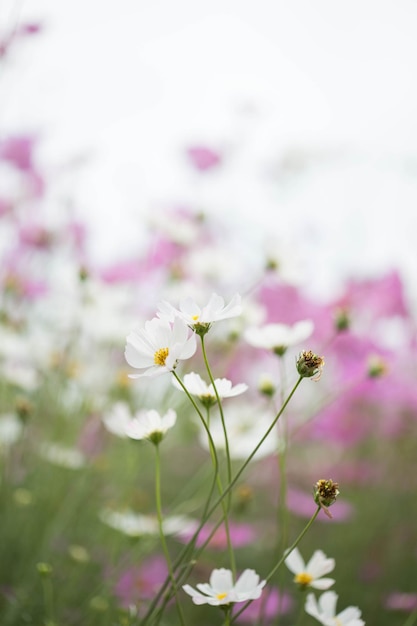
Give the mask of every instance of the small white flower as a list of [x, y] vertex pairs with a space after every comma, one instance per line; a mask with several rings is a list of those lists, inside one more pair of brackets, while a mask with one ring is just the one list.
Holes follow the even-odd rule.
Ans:
[[200, 583], [196, 585], [198, 591], [188, 585], [183, 586], [184, 591], [191, 596], [194, 603], [198, 605], [205, 604], [209, 604], [215, 606], [258, 599], [262, 595], [262, 590], [266, 583], [265, 579], [259, 583], [260, 577], [253, 569], [245, 569], [234, 585], [233, 582], [232, 571], [222, 568], [212, 570], [209, 583]]
[[155, 410], [142, 410], [136, 413], [134, 417], [126, 426], [126, 435], [134, 440], [148, 439], [154, 440], [156, 436], [161, 438], [167, 431], [175, 425], [176, 421], [176, 412], [170, 408], [166, 414], [162, 416]]
[[241, 295], [235, 294], [229, 304], [225, 306], [224, 299], [213, 292], [207, 304], [202, 308], [195, 302], [193, 298], [189, 297], [181, 301], [178, 310], [165, 300], [158, 305], [158, 316], [171, 322], [178, 317], [184, 321], [189, 326], [195, 330], [202, 327], [209, 327], [212, 323], [240, 315], [242, 311], [241, 302]]
[[[205, 404], [210, 406], [216, 403], [216, 395], [212, 384], [207, 384], [196, 372], [192, 372], [185, 375], [183, 379], [184, 384], [188, 392], [192, 395], [196, 396]], [[243, 393], [248, 389], [248, 385], [242, 383], [232, 386], [231, 381], [225, 378], [220, 379], [215, 379], [214, 381], [218, 394], [221, 399], [225, 398], [234, 397]], [[182, 387], [175, 378], [172, 381], [175, 387], [183, 391]]]
[[336, 593], [332, 591], [327, 591], [320, 596], [318, 602], [312, 593], [308, 594], [305, 605], [305, 611], [325, 626], [365, 626], [365, 622], [361, 619], [361, 611], [356, 607], [352, 606], [348, 607], [338, 614], [336, 614], [336, 605], [338, 597]]
[[0, 449], [7, 448], [12, 445], [16, 443], [20, 438], [22, 434], [23, 430], [23, 425], [21, 421], [15, 414], [11, 413], [6, 413], [1, 415], [0, 416]]
[[86, 460], [83, 454], [77, 449], [59, 445], [60, 444], [45, 443], [40, 446], [40, 453], [41, 457], [52, 464], [70, 469], [80, 469], [84, 467], [86, 463]]
[[163, 417], [155, 410], [141, 410], [132, 415], [127, 404], [118, 401], [109, 413], [103, 416], [103, 421], [107, 429], [112, 433], [122, 437], [128, 437], [136, 440], [147, 439], [159, 442], [168, 430], [176, 424], [176, 412], [170, 408]]
[[[129, 536], [135, 537], [145, 535], [152, 535], [157, 536], [159, 533], [159, 527], [157, 517], [136, 513], [130, 510], [121, 511], [117, 511], [110, 509], [103, 509], [99, 515], [102, 522], [115, 529]], [[182, 515], [164, 517], [163, 523], [163, 530], [165, 535], [181, 535], [185, 533], [194, 533], [197, 524], [196, 521]]]
[[327, 589], [335, 583], [334, 579], [328, 578], [323, 578], [324, 575], [332, 571], [335, 566], [335, 560], [331, 558], [327, 558], [325, 554], [320, 550], [315, 551], [309, 562], [306, 565], [298, 549], [296, 547], [288, 556], [285, 560], [285, 564], [291, 572], [295, 574], [294, 581], [303, 588], [309, 587], [322, 590]]
[[131, 374], [130, 378], [138, 378], [144, 376], [154, 376], [174, 370], [179, 360], [191, 358], [196, 350], [196, 340], [194, 335], [189, 336], [189, 330], [186, 324], [179, 318], [175, 318], [172, 324], [165, 320], [157, 318], [145, 322], [145, 328], [132, 331], [127, 337], [125, 352], [125, 357], [128, 364], [135, 368], [145, 370], [139, 374]]
[[282, 355], [288, 347], [293, 346], [302, 342], [312, 334], [314, 327], [312, 320], [302, 320], [291, 326], [289, 325], [276, 323], [274, 324], [268, 324], [259, 328], [249, 328], [245, 333], [245, 339], [251, 345], [258, 348], [262, 348], [274, 351], [277, 354]]
[[[228, 410], [226, 422], [230, 456], [234, 459], [246, 459], [253, 451], [255, 447], [268, 430], [274, 418], [273, 414], [242, 403], [235, 403]], [[285, 442], [279, 438], [278, 432], [275, 427], [269, 434], [256, 453], [253, 459], [258, 460], [282, 450]], [[217, 449], [224, 449], [225, 445], [223, 426], [221, 420], [217, 417], [212, 417], [210, 423], [210, 433]], [[201, 428], [199, 439], [201, 444], [204, 448], [209, 449], [206, 432]]]

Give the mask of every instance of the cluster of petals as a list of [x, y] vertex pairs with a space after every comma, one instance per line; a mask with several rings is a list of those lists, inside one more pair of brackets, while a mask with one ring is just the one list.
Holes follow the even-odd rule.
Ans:
[[235, 294], [229, 303], [226, 306], [223, 298], [213, 292], [206, 306], [200, 307], [191, 296], [180, 301], [179, 310], [165, 300], [158, 305], [158, 316], [171, 322], [177, 318], [181, 319], [188, 325], [193, 328], [197, 325], [209, 325], [218, 321], [231, 318], [240, 315], [242, 311], [241, 298], [240, 294]]
[[145, 327], [133, 331], [127, 336], [125, 352], [125, 359], [132, 367], [143, 371], [138, 374], [130, 374], [130, 378], [138, 378], [144, 376], [154, 376], [175, 370], [178, 360], [184, 360], [193, 356], [196, 350], [196, 339], [194, 334], [190, 334], [189, 327], [178, 317], [171, 323], [165, 319], [155, 318], [145, 323]]
[[156, 433], [163, 435], [172, 427], [175, 425], [177, 416], [175, 410], [169, 409], [162, 417], [157, 411], [152, 409], [148, 410], [144, 409], [139, 411], [132, 415], [126, 403], [119, 402], [114, 405], [113, 410], [103, 417], [103, 421], [107, 429], [114, 434], [123, 437], [128, 437], [137, 440], [148, 439]]
[[266, 583], [266, 580], [261, 581], [259, 576], [253, 569], [245, 569], [234, 584], [231, 570], [223, 568], [212, 570], [209, 583], [200, 583], [196, 585], [198, 591], [188, 584], [183, 586], [184, 591], [191, 596], [194, 603], [198, 605], [207, 604], [215, 606], [241, 602], [258, 599], [262, 595], [262, 590]]
[[320, 596], [318, 602], [313, 593], [308, 594], [305, 605], [305, 611], [325, 626], [364, 626], [365, 622], [361, 618], [361, 612], [358, 607], [350, 606], [336, 615], [336, 607], [338, 596], [334, 591], [327, 591]]
[[[196, 372], [192, 372], [185, 375], [183, 379], [184, 385], [189, 393], [201, 399], [211, 399], [216, 400], [216, 395], [213, 384], [207, 384]], [[248, 388], [247, 384], [241, 383], [233, 386], [231, 381], [225, 378], [215, 379], [214, 382], [219, 398], [227, 398], [239, 395], [245, 392]], [[183, 388], [176, 379], [173, 379], [174, 386], [183, 391]]]
[[322, 590], [326, 590], [334, 584], [334, 579], [323, 577], [334, 569], [336, 561], [332, 558], [327, 558], [325, 554], [320, 550], [316, 550], [308, 563], [305, 563], [298, 549], [296, 548], [285, 558], [285, 563], [288, 569], [295, 575], [294, 582], [305, 588], [309, 587]]
[[254, 347], [271, 350], [287, 348], [298, 344], [302, 342], [306, 339], [311, 336], [314, 328], [314, 323], [310, 320], [302, 320], [293, 325], [289, 325], [278, 323], [273, 323], [260, 327], [253, 327], [248, 329], [245, 333], [245, 338], [248, 343]]

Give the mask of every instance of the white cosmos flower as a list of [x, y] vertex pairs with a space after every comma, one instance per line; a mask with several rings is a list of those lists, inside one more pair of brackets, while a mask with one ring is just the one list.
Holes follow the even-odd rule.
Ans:
[[[136, 513], [130, 510], [118, 511], [105, 508], [99, 514], [101, 521], [113, 528], [131, 537], [146, 535], [159, 535], [159, 527], [157, 517], [153, 516]], [[163, 523], [163, 530], [165, 535], [179, 535], [193, 533], [197, 526], [197, 521], [182, 515], [172, 515], [164, 518]]]
[[288, 347], [293, 346], [302, 342], [312, 334], [314, 327], [312, 320], [302, 320], [293, 325], [289, 325], [276, 323], [257, 328], [255, 327], [247, 329], [245, 333], [245, 338], [248, 343], [254, 347], [272, 350], [278, 354], [283, 354]]
[[[196, 396], [206, 404], [210, 405], [216, 403], [216, 395], [212, 384], [208, 384], [195, 372], [184, 375], [183, 382], [188, 392], [192, 395]], [[248, 388], [247, 384], [242, 383], [232, 386], [232, 382], [224, 377], [220, 379], [215, 379], [214, 381], [218, 394], [221, 399], [237, 396], [245, 392]], [[172, 381], [174, 386], [180, 390], [184, 391], [182, 387], [175, 378]]]
[[74, 470], [83, 468], [86, 464], [86, 460], [83, 454], [77, 449], [59, 445], [60, 444], [48, 443], [46, 442], [41, 445], [39, 450], [41, 457], [52, 464]]
[[336, 614], [336, 605], [338, 597], [334, 591], [327, 591], [320, 596], [318, 602], [312, 593], [308, 594], [305, 605], [305, 611], [325, 626], [365, 626], [365, 622], [361, 619], [361, 611], [356, 607], [352, 606], [348, 607], [338, 614]]
[[324, 575], [332, 571], [335, 566], [335, 560], [332, 558], [327, 558], [325, 554], [320, 550], [315, 551], [310, 560], [306, 565], [299, 551], [296, 547], [288, 556], [285, 560], [285, 564], [290, 571], [295, 574], [294, 581], [303, 588], [309, 587], [322, 590], [327, 589], [335, 583], [334, 579], [328, 578], [323, 578]]
[[132, 379], [144, 376], [154, 376], [174, 370], [179, 360], [191, 358], [196, 350], [196, 340], [194, 335], [189, 336], [189, 327], [177, 316], [172, 324], [165, 320], [156, 317], [145, 323], [145, 328], [133, 331], [127, 336], [125, 352], [125, 357], [128, 364], [135, 368], [144, 370], [142, 373], [129, 375]]
[[132, 415], [127, 403], [117, 402], [109, 413], [103, 416], [103, 421], [107, 429], [114, 434], [123, 437], [128, 437], [136, 440], [147, 439], [161, 439], [168, 429], [174, 426], [176, 422], [176, 412], [170, 408], [165, 415], [161, 416], [157, 411], [152, 409], [148, 410], [144, 409], [139, 411]]
[[198, 591], [193, 588], [188, 584], [183, 586], [184, 591], [191, 596], [194, 603], [198, 605], [204, 604], [208, 604], [216, 606], [258, 599], [262, 595], [262, 590], [266, 583], [265, 579], [260, 582], [260, 577], [253, 569], [245, 569], [234, 585], [233, 582], [232, 572], [227, 569], [221, 568], [212, 570], [209, 583], [200, 583], [196, 585]]
[[234, 317], [240, 315], [242, 311], [241, 302], [241, 295], [235, 294], [229, 304], [225, 306], [224, 299], [213, 292], [206, 306], [201, 308], [191, 297], [182, 300], [178, 310], [165, 300], [158, 305], [158, 317], [171, 321], [178, 317], [184, 321], [188, 325], [194, 329], [199, 326], [208, 326], [214, 322]]
[[[264, 411], [255, 406], [239, 403], [235, 403], [229, 409], [226, 416], [226, 425], [227, 429], [230, 455], [233, 459], [246, 459], [265, 434], [273, 422], [275, 415]], [[258, 460], [283, 449], [284, 441], [279, 438], [277, 428], [273, 428], [256, 453], [253, 459]], [[225, 443], [223, 427], [220, 418], [212, 417], [210, 421], [210, 433], [217, 449], [225, 449]], [[205, 448], [209, 449], [206, 431], [201, 429], [199, 437], [201, 445]]]

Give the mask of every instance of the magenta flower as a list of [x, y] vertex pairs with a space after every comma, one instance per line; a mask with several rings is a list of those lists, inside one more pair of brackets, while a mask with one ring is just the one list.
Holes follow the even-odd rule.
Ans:
[[[256, 533], [254, 528], [249, 524], [230, 522], [229, 527], [230, 534], [233, 547], [236, 548], [248, 545], [256, 539]], [[220, 526], [215, 532], [208, 545], [209, 548], [220, 550], [225, 550], [227, 547], [227, 538], [224, 526]], [[210, 535], [213, 529], [213, 525], [206, 524], [199, 533], [196, 543], [197, 547], [203, 545]], [[187, 533], [183, 533], [180, 538], [185, 541], [189, 541], [193, 534], [192, 529]]]
[[220, 154], [211, 149], [207, 147], [201, 146], [194, 146], [188, 148], [186, 152], [191, 164], [195, 167], [198, 171], [203, 172], [210, 170], [217, 166], [221, 163], [221, 158]]
[[145, 561], [139, 566], [133, 566], [126, 569], [121, 575], [117, 583], [114, 591], [122, 606], [127, 608], [131, 605], [139, 605], [145, 600], [150, 600], [154, 597], [167, 576], [168, 572], [165, 559], [159, 556], [154, 556]]
[[285, 614], [292, 610], [294, 604], [291, 595], [285, 592], [281, 592], [275, 588], [266, 588], [261, 598], [252, 601], [237, 619], [237, 623], [247, 623], [252, 624], [259, 623], [267, 623], [271, 622], [279, 615]]

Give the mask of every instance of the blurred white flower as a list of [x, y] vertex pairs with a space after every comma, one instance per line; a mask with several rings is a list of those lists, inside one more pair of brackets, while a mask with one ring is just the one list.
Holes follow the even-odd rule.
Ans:
[[244, 335], [247, 342], [251, 345], [258, 348], [262, 348], [274, 351], [277, 355], [282, 355], [288, 347], [293, 346], [302, 342], [312, 334], [314, 327], [312, 320], [302, 320], [293, 325], [279, 324], [268, 324], [259, 328], [248, 328]]
[[305, 611], [325, 626], [364, 626], [365, 622], [361, 619], [361, 611], [356, 607], [352, 606], [348, 607], [338, 614], [336, 614], [336, 605], [338, 597], [336, 593], [332, 591], [327, 591], [320, 596], [318, 602], [312, 593], [308, 594], [305, 605]]
[[155, 410], [142, 410], [136, 413], [131, 421], [126, 425], [126, 435], [134, 440], [149, 439], [154, 440], [155, 437], [160, 438], [171, 428], [176, 424], [176, 412], [170, 408], [166, 414], [162, 416]]
[[176, 412], [170, 408], [165, 415], [161, 416], [157, 411], [152, 409], [148, 410], [144, 409], [139, 411], [132, 415], [127, 404], [122, 402], [117, 402], [113, 407], [111, 411], [103, 416], [103, 421], [107, 429], [112, 433], [122, 437], [128, 437], [136, 440], [147, 439], [160, 441], [167, 430], [174, 426], [176, 422]]
[[[157, 517], [153, 516], [136, 513], [130, 510], [122, 511], [117, 511], [109, 509], [103, 509], [99, 515], [102, 522], [115, 529], [129, 536], [154, 535], [159, 535], [159, 527]], [[180, 535], [188, 533], [193, 533], [197, 527], [197, 521], [182, 515], [166, 516], [163, 521], [163, 530], [165, 535]]]
[[[266, 413], [257, 407], [239, 403], [231, 405], [226, 416], [226, 425], [227, 429], [230, 455], [235, 459], [246, 459], [252, 452], [271, 425], [275, 415], [271, 413]], [[280, 439], [276, 428], [273, 428], [253, 458], [256, 460], [267, 456], [283, 449], [284, 441]], [[212, 417], [210, 423], [210, 432], [217, 449], [224, 449], [225, 445], [223, 428], [220, 418]], [[204, 448], [209, 449], [206, 431], [200, 430], [200, 443]]]
[[178, 317], [182, 319], [189, 326], [194, 329], [200, 326], [208, 326], [215, 322], [240, 315], [242, 310], [241, 303], [241, 295], [235, 294], [229, 304], [225, 306], [224, 299], [213, 292], [207, 304], [202, 308], [195, 302], [193, 298], [189, 297], [181, 301], [178, 310], [165, 300], [158, 305], [158, 317], [171, 321]]
[[308, 563], [306, 565], [297, 547], [288, 556], [285, 560], [286, 567], [295, 575], [294, 582], [303, 588], [310, 587], [317, 589], [323, 590], [327, 589], [334, 584], [335, 580], [330, 578], [323, 578], [324, 575], [332, 571], [335, 566], [335, 560], [332, 558], [327, 558], [325, 554], [320, 550], [316, 550]]
[[[196, 396], [205, 404], [209, 406], [216, 403], [216, 395], [212, 384], [207, 384], [196, 372], [194, 372], [184, 375], [183, 382], [188, 392], [192, 395]], [[247, 384], [242, 383], [232, 386], [232, 382], [224, 377], [220, 379], [215, 379], [214, 381], [218, 394], [221, 399], [237, 396], [245, 392], [248, 388]], [[173, 385], [178, 389], [184, 391], [179, 382], [174, 378], [172, 381]]]
[[8, 413], [0, 415], [0, 449], [3, 447], [7, 448], [12, 445], [18, 441], [21, 435], [23, 430], [23, 426], [21, 421], [15, 414], [11, 413]]
[[139, 374], [129, 374], [130, 378], [138, 378], [144, 376], [154, 376], [174, 370], [179, 360], [191, 358], [196, 350], [196, 341], [194, 333], [189, 337], [189, 328], [180, 318], [176, 317], [172, 324], [163, 319], [155, 318], [145, 323], [145, 328], [132, 331], [127, 337], [125, 352], [125, 357], [128, 364], [135, 368], [145, 370]]
[[84, 467], [86, 463], [84, 455], [77, 449], [59, 445], [60, 444], [44, 443], [40, 448], [40, 454], [43, 459], [53, 464], [70, 469], [80, 469]]
[[234, 585], [233, 578], [231, 570], [223, 568], [212, 570], [209, 583], [200, 583], [196, 585], [199, 592], [188, 584], [183, 586], [184, 591], [191, 596], [194, 603], [198, 605], [209, 604], [215, 606], [258, 599], [262, 595], [262, 590], [266, 583], [265, 579], [260, 582], [260, 577], [253, 569], [245, 569]]

